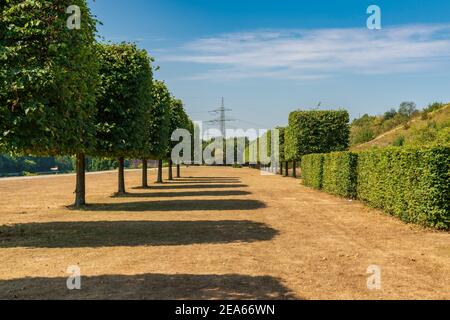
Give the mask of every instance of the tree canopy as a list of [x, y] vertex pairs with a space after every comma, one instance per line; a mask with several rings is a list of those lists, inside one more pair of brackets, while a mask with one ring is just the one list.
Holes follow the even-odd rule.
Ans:
[[100, 69], [101, 83], [97, 103], [96, 129], [97, 133], [97, 154], [112, 157], [139, 156], [148, 141], [146, 135], [146, 127], [147, 111], [152, 102], [151, 88], [153, 84], [152, 79], [151, 59], [145, 50], [138, 49], [134, 44], [122, 43], [120, 44], [99, 44], [98, 49], [100, 60]]
[[192, 129], [192, 124], [184, 108], [182, 101], [173, 97], [172, 96], [169, 111], [169, 140], [166, 156], [168, 158], [172, 157], [171, 156], [172, 147], [178, 142], [171, 142], [171, 136], [174, 131], [178, 129], [185, 129], [189, 131]]
[[163, 81], [153, 80], [153, 84], [151, 90], [152, 102], [149, 106], [146, 124], [146, 144], [143, 150], [143, 154], [144, 158], [151, 157], [160, 158], [165, 156], [170, 136], [169, 134], [171, 94]]
[[[96, 21], [92, 17], [85, 0], [29, 1], [10, 0], [2, 3], [0, 19], [1, 44], [0, 61], [0, 149], [18, 153], [38, 155], [55, 155], [74, 154], [92, 147], [95, 134], [92, 120], [95, 113], [95, 92], [98, 81], [97, 60], [94, 47], [96, 28]], [[76, 5], [80, 8], [83, 19], [81, 28], [76, 30], [67, 29], [67, 19], [66, 8], [71, 5]]]

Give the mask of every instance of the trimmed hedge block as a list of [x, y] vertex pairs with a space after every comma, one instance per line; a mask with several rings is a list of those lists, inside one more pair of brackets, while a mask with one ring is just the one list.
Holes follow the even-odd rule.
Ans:
[[323, 190], [329, 193], [349, 198], [356, 198], [357, 176], [357, 156], [355, 153], [347, 152], [335, 152], [324, 155], [323, 166], [323, 177], [322, 186]]
[[293, 111], [289, 116], [289, 124], [285, 131], [285, 157], [286, 161], [295, 161], [301, 159], [302, 156], [317, 153], [326, 153], [336, 151], [344, 151], [348, 149], [350, 132], [349, 125], [349, 115], [347, 111], [343, 110], [315, 110], [311, 111]]
[[358, 153], [357, 177], [357, 194], [359, 199], [374, 207], [379, 208], [407, 222], [411, 222], [440, 229], [450, 229], [450, 147], [435, 147], [425, 149], [413, 148], [392, 148], [362, 152]]
[[302, 176], [304, 185], [312, 187], [318, 189], [322, 189], [323, 169], [324, 154], [312, 154], [310, 155], [306, 155], [301, 158], [301, 164]]

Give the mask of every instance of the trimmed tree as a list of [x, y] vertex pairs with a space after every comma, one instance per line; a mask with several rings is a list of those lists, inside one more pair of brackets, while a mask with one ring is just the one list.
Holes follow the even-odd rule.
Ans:
[[[191, 146], [191, 153], [190, 164], [194, 163], [195, 146], [194, 141], [195, 130], [195, 126], [194, 122], [190, 119], [188, 119], [188, 126], [187, 130], [188, 130], [191, 136], [191, 142], [190, 140]], [[181, 178], [181, 165], [182, 164], [178, 163], [176, 165], [176, 178]]]
[[[41, 156], [76, 155], [77, 159], [76, 191], [75, 208], [85, 204], [85, 153], [92, 150], [95, 134], [95, 126], [93, 120], [96, 111], [95, 104], [95, 94], [98, 81], [98, 71], [97, 58], [94, 47], [96, 28], [96, 20], [92, 17], [85, 0], [31, 1], [10, 0], [2, 3], [0, 19], [1, 44], [0, 53], [0, 148], [12, 153]], [[77, 5], [81, 12], [81, 29], [70, 29], [67, 25], [68, 15], [65, 10], [71, 5]]]
[[349, 125], [349, 115], [347, 111], [343, 110], [335, 111], [295, 111], [290, 114], [289, 119], [289, 125], [285, 131], [285, 155], [286, 161], [299, 161], [303, 155], [315, 153], [326, 153], [336, 151], [343, 151], [348, 149], [349, 145], [349, 136], [350, 132]]
[[188, 116], [185, 111], [182, 101], [173, 97], [171, 98], [170, 109], [169, 129], [169, 133], [168, 146], [169, 146], [166, 151], [166, 158], [168, 161], [168, 180], [173, 180], [173, 162], [171, 157], [172, 149], [176, 144], [176, 142], [171, 141], [171, 136], [174, 131], [178, 129], [184, 129], [189, 130], [191, 127], [191, 123]]
[[[148, 108], [146, 118], [146, 141], [145, 146], [142, 152], [142, 160], [143, 164], [142, 173], [142, 187], [144, 188], [148, 187], [147, 168], [147, 160], [151, 158], [156, 159], [161, 159], [165, 156], [168, 144], [169, 136], [169, 125], [170, 107], [171, 99], [170, 94], [164, 82], [155, 79], [151, 88], [152, 102]], [[162, 182], [162, 173], [159, 171], [162, 170], [162, 159], [161, 164], [158, 169], [158, 182]]]
[[283, 127], [276, 127], [275, 130], [276, 128], [279, 132], [279, 156], [280, 172], [281, 176], [283, 173], [283, 163], [285, 160], [285, 128]]
[[97, 145], [96, 154], [108, 157], [117, 157], [119, 162], [118, 183], [118, 195], [125, 194], [124, 161], [125, 157], [139, 157], [144, 149], [147, 142], [146, 121], [149, 107], [152, 102], [151, 90], [152, 84], [152, 76], [151, 59], [145, 50], [138, 49], [134, 44], [123, 43], [119, 44], [99, 44], [98, 48], [100, 59], [100, 69], [101, 83], [97, 105], [98, 110], [97, 119]]

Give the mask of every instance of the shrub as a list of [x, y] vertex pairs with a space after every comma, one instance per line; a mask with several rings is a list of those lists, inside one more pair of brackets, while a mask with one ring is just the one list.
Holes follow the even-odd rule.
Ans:
[[356, 194], [357, 174], [356, 176], [357, 160], [357, 154], [349, 152], [336, 152], [324, 155], [323, 166], [323, 181], [322, 186], [324, 191], [337, 195], [349, 198], [355, 198]]
[[323, 169], [324, 154], [312, 154], [310, 155], [306, 155], [301, 158], [301, 166], [303, 182], [306, 186], [309, 186], [318, 189], [322, 189]]
[[379, 150], [366, 151], [358, 154], [357, 177], [357, 197], [372, 206], [383, 210], [407, 222], [412, 222], [441, 229], [448, 229], [450, 225], [450, 147], [435, 147], [426, 149], [412, 148], [390, 148]]
[[365, 143], [370, 141], [373, 140], [376, 136], [374, 132], [371, 128], [366, 127], [363, 127], [359, 128], [355, 128], [351, 134], [351, 144], [354, 145]]
[[325, 153], [335, 151], [343, 151], [347, 149], [349, 145], [350, 128], [349, 127], [349, 115], [347, 111], [343, 110], [321, 111], [318, 110], [314, 111], [296, 111], [291, 113], [289, 117], [289, 125], [285, 131], [285, 157], [287, 161], [298, 160], [305, 155], [315, 153]]
[[398, 136], [393, 142], [393, 146], [397, 147], [401, 147], [404, 146], [405, 142], [405, 140], [404, 136]]
[[424, 114], [431, 113], [444, 107], [446, 105], [443, 103], [437, 102], [433, 102], [435, 103], [430, 104], [423, 110]]

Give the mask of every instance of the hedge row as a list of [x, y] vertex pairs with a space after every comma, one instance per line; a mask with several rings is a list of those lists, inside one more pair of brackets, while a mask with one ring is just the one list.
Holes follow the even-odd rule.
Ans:
[[312, 154], [301, 157], [301, 161], [302, 175], [303, 181], [305, 185], [310, 186], [317, 189], [322, 189], [323, 173], [323, 168], [324, 154]]
[[443, 229], [450, 229], [450, 147], [435, 147], [431, 148], [391, 148], [366, 151], [356, 153], [344, 152], [310, 155], [302, 157], [302, 174], [305, 184], [335, 194], [347, 197], [360, 199], [373, 207], [381, 209], [407, 222]]
[[[285, 161], [285, 144], [284, 146], [285, 138], [285, 127], [276, 127], [275, 128], [266, 132], [260, 137], [255, 140], [250, 142], [246, 144], [244, 152], [244, 159], [246, 163], [251, 163], [253, 164], [263, 162], [267, 162], [267, 159], [271, 159], [271, 157], [279, 157], [277, 162], [281, 162]], [[275, 137], [276, 131], [278, 131], [278, 155], [275, 150], [272, 151], [275, 138], [272, 138], [273, 135]], [[262, 150], [266, 150], [266, 158], [261, 160], [261, 154]]]
[[414, 148], [403, 149], [397, 148], [363, 152], [358, 155], [358, 180], [357, 193], [359, 198], [375, 207], [383, 209], [387, 212], [396, 216], [407, 222], [411, 222], [447, 230], [450, 226], [450, 147], [435, 147], [424, 149]]
[[289, 124], [285, 131], [285, 159], [288, 161], [295, 161], [300, 160], [303, 155], [318, 153], [326, 153], [336, 151], [343, 151], [348, 149], [349, 143], [349, 137], [350, 131], [348, 123], [350, 118], [348, 112], [344, 110], [314, 110], [312, 111], [295, 111], [290, 113], [289, 118]]
[[350, 152], [335, 152], [324, 155], [323, 168], [323, 177], [322, 186], [324, 191], [337, 195], [349, 198], [356, 198], [357, 174], [357, 155]]

